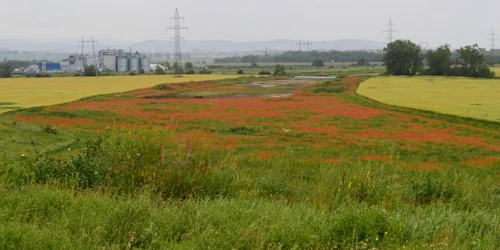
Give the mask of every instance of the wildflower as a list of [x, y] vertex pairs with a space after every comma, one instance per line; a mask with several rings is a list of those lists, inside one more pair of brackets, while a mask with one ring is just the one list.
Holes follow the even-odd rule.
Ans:
[[138, 152], [137, 155], [138, 156], [140, 157], [140, 154]]
[[25, 157], [25, 155], [23, 154], [21, 154], [21, 157]]
[[71, 151], [71, 148], [68, 148], [68, 151]]

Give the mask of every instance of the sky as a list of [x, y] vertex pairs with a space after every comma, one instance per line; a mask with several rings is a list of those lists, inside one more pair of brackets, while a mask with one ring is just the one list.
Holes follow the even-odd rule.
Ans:
[[81, 36], [103, 40], [121, 40], [131, 42], [137, 42], [145, 40], [168, 40], [173, 34], [165, 34], [165, 28], [170, 27], [169, 18], [174, 15], [176, 7], [185, 19], [184, 25], [191, 29], [181, 35], [188, 40], [213, 40], [258, 41], [281, 39], [324, 41], [343, 39], [367, 39], [377, 41], [384, 41], [385, 37], [382, 32], [391, 17], [399, 33], [396, 37], [402, 39], [409, 39], [417, 43], [426, 43], [433, 47], [448, 43], [455, 47], [477, 43], [482, 47], [489, 47], [488, 34], [496, 29], [500, 40], [500, 1], [496, 0], [313, 0], [146, 0], [87, 0], [83, 1], [65, 0], [0, 0], [0, 39], [64, 40], [76, 42]]

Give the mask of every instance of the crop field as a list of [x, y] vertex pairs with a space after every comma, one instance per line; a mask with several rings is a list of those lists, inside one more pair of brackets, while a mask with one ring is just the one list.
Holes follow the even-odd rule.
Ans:
[[175, 78], [171, 76], [137, 76], [131, 77], [127, 76], [119, 77], [106, 77], [94, 78], [90, 77], [81, 78], [77, 77], [45, 78], [0, 79], [0, 113], [21, 108], [52, 105], [73, 101], [86, 97], [95, 95], [129, 91], [136, 89], [151, 87], [163, 83], [174, 83], [190, 81], [213, 80], [227, 78], [231, 78], [231, 76], [213, 75], [202, 75], [200, 76], [186, 76], [182, 78]]
[[330, 81], [317, 82], [282, 78], [246, 78], [164, 84], [127, 92], [95, 96], [64, 104], [13, 111], [0, 116], [0, 222], [0, 248], [56, 249], [60, 248], [227, 249], [500, 249], [500, 124], [387, 106], [356, 95], [356, 89], [385, 78], [369, 79], [363, 84], [368, 76], [349, 76]]
[[496, 77], [500, 77], [500, 66], [495, 66], [497, 67], [493, 67], [492, 70], [496, 73]]
[[406, 107], [459, 116], [498, 122], [500, 121], [500, 80], [496, 79], [481, 79], [459, 78], [435, 77], [379, 77], [370, 79], [362, 84], [358, 90], [359, 94], [383, 103], [402, 107]]

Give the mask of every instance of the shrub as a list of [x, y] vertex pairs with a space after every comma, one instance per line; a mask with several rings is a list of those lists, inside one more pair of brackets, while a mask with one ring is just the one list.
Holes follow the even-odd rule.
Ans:
[[261, 71], [257, 74], [262, 75], [271, 75], [271, 72], [267, 71], [263, 71], [265, 70]]
[[201, 69], [199, 72], [199, 74], [212, 74], [212, 71], [208, 69], [204, 68], [205, 69]]
[[[211, 152], [206, 152], [199, 147], [188, 142], [183, 146], [177, 146], [168, 143], [172, 137], [169, 131], [155, 128], [144, 128], [135, 130], [127, 129], [107, 130], [99, 135], [90, 139], [80, 153], [64, 158], [57, 158], [44, 154], [40, 154], [33, 158], [27, 158], [11, 171], [11, 181], [18, 183], [41, 183], [58, 182], [71, 188], [90, 189], [101, 189], [121, 193], [132, 193], [143, 187], [149, 187], [153, 192], [161, 194], [165, 198], [214, 197], [221, 197], [230, 195], [234, 192], [235, 172], [230, 168], [233, 164], [231, 160], [227, 158], [218, 162], [211, 162], [209, 157]], [[169, 147], [161, 145], [173, 145]]]
[[313, 67], [323, 67], [324, 65], [324, 61], [321, 59], [317, 59], [313, 61], [312, 64]]
[[189, 69], [184, 72], [186, 74], [195, 74], [195, 71], [193, 69]]
[[237, 74], [244, 74], [244, 71], [241, 69], [240, 68], [237, 72]]

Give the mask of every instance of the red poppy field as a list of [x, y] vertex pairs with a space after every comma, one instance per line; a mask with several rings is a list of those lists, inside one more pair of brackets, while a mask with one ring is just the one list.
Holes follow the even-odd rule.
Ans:
[[[298, 86], [291, 96], [281, 97], [254, 97], [247, 95], [248, 87], [229, 83], [189, 83], [168, 85], [168, 90], [143, 89], [123, 94], [96, 97], [72, 103], [44, 108], [40, 113], [33, 115], [21, 112], [10, 117], [16, 121], [49, 125], [59, 129], [98, 131], [105, 127], [124, 127], [159, 126], [175, 131], [179, 142], [190, 140], [200, 140], [218, 150], [236, 150], [241, 153], [251, 152], [264, 158], [279, 154], [286, 148], [300, 148], [300, 153], [293, 157], [300, 159], [339, 164], [343, 161], [361, 160], [386, 162], [393, 160], [387, 151], [388, 145], [405, 154], [398, 156], [398, 161], [415, 169], [429, 170], [432, 166], [463, 165], [481, 167], [500, 164], [500, 132], [496, 129], [467, 125], [441, 119], [433, 119], [425, 115], [418, 115], [399, 110], [392, 110], [356, 96], [354, 90], [363, 79], [352, 77], [343, 79], [339, 84], [345, 88], [345, 94], [312, 93], [308, 87]], [[455, 155], [451, 157], [435, 152], [445, 149]], [[223, 97], [204, 97], [199, 93], [206, 94], [217, 93]], [[347, 149], [356, 151], [347, 157], [343, 154]], [[293, 80], [288, 87], [293, 86]]]

